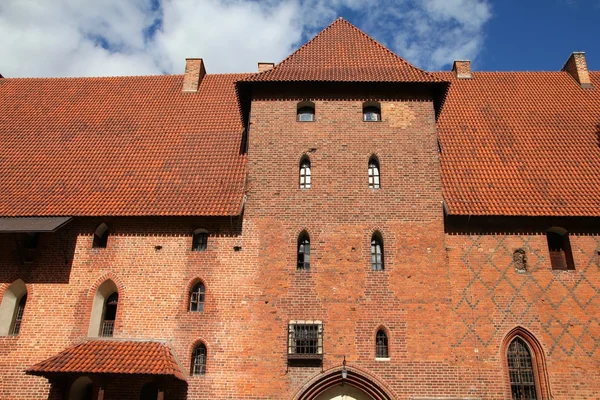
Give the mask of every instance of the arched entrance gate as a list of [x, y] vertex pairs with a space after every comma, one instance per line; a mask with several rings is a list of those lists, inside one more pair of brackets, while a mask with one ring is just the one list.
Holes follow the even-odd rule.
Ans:
[[342, 375], [342, 366], [325, 371], [311, 380], [299, 390], [293, 400], [391, 400], [394, 398], [384, 384], [368, 373], [352, 367], [346, 367], [347, 374], [345, 379]]

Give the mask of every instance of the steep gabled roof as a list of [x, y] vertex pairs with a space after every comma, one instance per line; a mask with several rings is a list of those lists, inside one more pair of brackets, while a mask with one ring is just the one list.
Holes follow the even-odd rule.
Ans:
[[183, 75], [128, 77], [25, 79], [0, 79], [0, 216], [49, 216], [238, 215], [244, 194], [246, 155], [240, 152], [244, 128], [235, 87], [236, 81], [246, 78], [248, 74], [205, 75], [197, 93], [182, 93]]
[[449, 213], [455, 215], [553, 216], [600, 216], [600, 72], [590, 72], [593, 89], [584, 89], [566, 72], [473, 72], [473, 79], [456, 79], [453, 73], [436, 73], [442, 79], [452, 82], [438, 121], [438, 134], [441, 147], [441, 158], [443, 193]]
[[339, 18], [291, 55], [272, 69], [249, 77], [247, 81], [324, 81], [357, 82], [440, 82], [438, 78], [431, 74], [415, 67], [376, 41], [344, 19]]

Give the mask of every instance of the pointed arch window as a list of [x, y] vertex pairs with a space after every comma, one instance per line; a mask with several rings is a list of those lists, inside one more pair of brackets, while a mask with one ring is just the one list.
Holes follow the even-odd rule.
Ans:
[[537, 394], [533, 361], [531, 352], [524, 340], [519, 337], [515, 337], [509, 345], [507, 352], [507, 356], [512, 396], [512, 400], [537, 400]]
[[205, 285], [201, 282], [197, 282], [193, 287], [190, 293], [189, 302], [189, 312], [204, 312], [205, 294]]
[[101, 328], [100, 336], [105, 337], [112, 337], [114, 332], [114, 325], [116, 317], [118, 302], [118, 293], [116, 292], [108, 296], [105, 302], [102, 321]]
[[10, 334], [11, 335], [15, 336], [19, 334], [21, 326], [22, 320], [23, 315], [27, 299], [27, 294], [26, 294], [21, 297], [21, 298], [17, 307], [11, 329]]
[[384, 330], [382, 329], [381, 329], [377, 331], [376, 338], [376, 358], [389, 358], [388, 345], [388, 338]]
[[300, 189], [309, 189], [311, 186], [311, 164], [309, 158], [305, 156], [301, 159], [300, 164], [299, 174], [300, 182]]
[[308, 101], [304, 101], [297, 104], [297, 121], [302, 122], [313, 122], [315, 119], [315, 103]]
[[383, 244], [383, 240], [381, 235], [379, 232], [375, 232], [372, 236], [371, 243], [371, 251], [372, 271], [384, 271], [384, 261]]
[[101, 223], [96, 229], [94, 233], [92, 248], [106, 248], [107, 246], [107, 242], [109, 234], [108, 226], [104, 223]]
[[192, 243], [192, 251], [206, 251], [207, 247], [208, 237], [208, 231], [204, 229], [196, 229], [193, 234]]
[[22, 324], [22, 320], [27, 300], [27, 289], [23, 280], [18, 279], [9, 286], [4, 293], [0, 307], [0, 336], [15, 336], [19, 335]]
[[379, 163], [376, 157], [370, 157], [368, 165], [368, 180], [369, 188], [374, 189], [380, 189], [380, 170]]
[[195, 376], [200, 375], [204, 375], [206, 372], [206, 365], [207, 351], [206, 347], [203, 343], [199, 343], [194, 349], [192, 354], [191, 367], [190, 374]]
[[549, 256], [552, 268], [555, 270], [573, 270], [575, 269], [573, 257], [568, 233], [565, 229], [557, 227], [553, 227], [546, 232], [549, 251]]
[[297, 270], [306, 270], [310, 269], [310, 238], [307, 232], [305, 231], [299, 235], [298, 241], [297, 260]]

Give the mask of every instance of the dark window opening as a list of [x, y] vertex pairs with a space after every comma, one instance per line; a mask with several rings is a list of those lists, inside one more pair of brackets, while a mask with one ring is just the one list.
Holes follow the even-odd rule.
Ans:
[[94, 234], [92, 247], [95, 248], [106, 248], [107, 246], [107, 242], [109, 233], [108, 228], [106, 224], [102, 223], [96, 229]]
[[302, 102], [298, 103], [297, 108], [297, 121], [302, 122], [313, 122], [315, 119], [315, 107], [314, 103], [306, 101], [308, 102]]
[[302, 270], [306, 270], [310, 269], [310, 239], [308, 233], [304, 232], [300, 234], [298, 240], [297, 263], [297, 269]]
[[208, 236], [208, 232], [204, 230], [196, 230], [193, 235], [192, 246], [192, 251], [206, 251], [207, 247]]
[[27, 298], [27, 294], [24, 294], [21, 298], [16, 309], [11, 329], [10, 330], [10, 335], [15, 336], [19, 334], [22, 322], [23, 315], [26, 304]]
[[374, 189], [380, 189], [380, 173], [379, 162], [374, 158], [370, 158], [368, 165], [368, 180], [369, 188]]
[[106, 298], [101, 326], [100, 337], [112, 337], [114, 332], [114, 325], [116, 317], [118, 302], [118, 293], [115, 292]]
[[190, 370], [191, 375], [204, 375], [206, 372], [206, 366], [207, 350], [205, 345], [201, 343], [194, 348], [192, 356], [191, 367], [191, 372]]
[[379, 103], [374, 102], [370, 102], [363, 105], [363, 121], [368, 122], [374, 122], [381, 121], [381, 111]]
[[190, 312], [204, 312], [205, 294], [205, 287], [203, 283], [199, 282], [193, 287], [190, 294], [189, 309]]
[[559, 228], [553, 228], [546, 233], [547, 237], [549, 252], [549, 256], [552, 268], [555, 270], [574, 270], [575, 268], [568, 233], [566, 230]]
[[23, 237], [23, 246], [25, 249], [32, 250], [37, 248], [39, 240], [39, 233], [25, 233]]
[[510, 343], [507, 354], [512, 396], [512, 400], [537, 400], [537, 393], [535, 383], [535, 379], [532, 359], [530, 351], [524, 341], [517, 337]]
[[154, 400], [158, 399], [158, 388], [155, 384], [151, 383], [146, 383], [142, 388], [140, 394], [140, 400]]
[[309, 322], [305, 322], [288, 324], [288, 358], [292, 359], [297, 358], [316, 358], [321, 359], [323, 354], [323, 329], [321, 323]]
[[375, 232], [372, 237], [371, 244], [371, 251], [372, 271], [384, 271], [383, 240], [381, 236], [378, 232]]
[[388, 348], [388, 339], [386, 334], [383, 330], [379, 330], [376, 335], [376, 358], [387, 358], [389, 357]]
[[300, 181], [300, 189], [309, 189], [311, 186], [311, 165], [310, 161], [307, 157], [303, 157], [300, 163], [300, 169], [299, 173]]

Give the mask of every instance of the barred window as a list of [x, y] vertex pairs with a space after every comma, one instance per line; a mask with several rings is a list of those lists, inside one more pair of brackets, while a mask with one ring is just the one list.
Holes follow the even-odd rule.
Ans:
[[116, 292], [108, 296], [105, 303], [102, 321], [101, 325], [101, 329], [100, 336], [105, 337], [112, 337], [114, 332], [114, 324], [115, 322], [118, 303], [118, 293]]
[[192, 251], [205, 251], [207, 248], [208, 235], [208, 231], [207, 231], [203, 229], [196, 229], [193, 234], [192, 243]]
[[537, 400], [537, 393], [535, 383], [535, 379], [532, 359], [530, 350], [524, 341], [517, 336], [510, 344], [508, 348], [507, 354], [512, 396], [512, 400]]
[[549, 256], [552, 268], [555, 270], [573, 270], [575, 269], [573, 257], [570, 243], [568, 233], [565, 229], [556, 227], [547, 230], [547, 237], [549, 252]]
[[368, 164], [368, 178], [369, 188], [374, 189], [380, 189], [380, 173], [379, 162], [375, 157], [371, 157]]
[[311, 164], [309, 159], [305, 155], [302, 159], [300, 163], [300, 189], [309, 189], [311, 186]]
[[15, 336], [19, 334], [23, 315], [26, 304], [27, 298], [27, 294], [24, 294], [19, 301], [18, 305], [15, 311], [14, 319], [10, 331], [10, 335]]
[[381, 329], [377, 331], [376, 338], [376, 358], [387, 358], [389, 357], [388, 348], [388, 339], [386, 333]]
[[304, 101], [297, 104], [297, 121], [302, 122], [313, 122], [315, 119], [315, 107], [314, 103], [308, 101]]
[[105, 248], [107, 247], [107, 243], [109, 232], [108, 227], [105, 223], [101, 223], [96, 229], [94, 233], [93, 241], [92, 246], [94, 248]]
[[205, 292], [205, 285], [201, 282], [197, 282], [193, 287], [190, 293], [189, 302], [189, 312], [204, 312]]
[[298, 239], [297, 260], [297, 270], [306, 270], [310, 269], [310, 239], [308, 233], [305, 231], [300, 234]]
[[384, 269], [383, 241], [381, 234], [379, 232], [375, 232], [372, 237], [371, 244], [371, 251], [372, 271], [383, 271]]
[[379, 102], [365, 102], [363, 105], [363, 121], [368, 122], [375, 122], [381, 120], [381, 108]]
[[200, 375], [204, 375], [206, 372], [206, 367], [207, 351], [206, 347], [202, 342], [194, 348], [192, 356], [191, 365], [191, 369], [190, 374], [195, 376]]
[[292, 359], [296, 358], [300, 359], [305, 358], [316, 358], [321, 359], [323, 354], [323, 327], [321, 321], [292, 321], [288, 326], [288, 358]]

